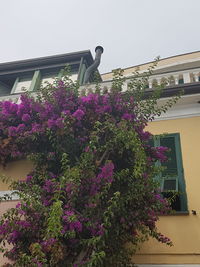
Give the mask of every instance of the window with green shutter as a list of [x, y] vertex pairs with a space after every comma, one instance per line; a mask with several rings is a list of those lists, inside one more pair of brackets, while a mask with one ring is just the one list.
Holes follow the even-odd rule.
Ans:
[[164, 171], [158, 177], [160, 183], [162, 195], [167, 198], [173, 198], [172, 204], [172, 208], [177, 211], [187, 211], [187, 199], [185, 187], [184, 173], [183, 169], [181, 149], [180, 139], [180, 135], [177, 133], [173, 134], [169, 134], [165, 135], [155, 136], [153, 142], [155, 147], [160, 146], [168, 147], [169, 151], [167, 155], [168, 157], [168, 161], [163, 163], [158, 162], [157, 164], [165, 167]]

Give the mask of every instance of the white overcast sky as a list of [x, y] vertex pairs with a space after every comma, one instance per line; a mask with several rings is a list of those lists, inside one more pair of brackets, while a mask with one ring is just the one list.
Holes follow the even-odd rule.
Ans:
[[107, 72], [119, 67], [127, 67], [151, 61], [159, 54], [162, 58], [179, 54], [200, 50], [200, 0], [97, 0], [0, 0], [0, 63], [4, 62], [52, 55], [73, 52], [90, 49], [94, 57], [94, 48], [98, 45], [104, 46], [104, 52], [99, 69], [101, 73]]

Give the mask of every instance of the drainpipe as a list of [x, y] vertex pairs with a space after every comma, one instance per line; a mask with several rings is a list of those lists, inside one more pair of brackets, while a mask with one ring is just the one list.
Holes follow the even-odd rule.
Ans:
[[83, 84], [87, 84], [89, 81], [89, 79], [92, 73], [93, 72], [97, 69], [100, 63], [101, 58], [101, 54], [102, 54], [104, 50], [102, 46], [98, 46], [95, 48], [96, 56], [95, 54], [95, 59], [93, 64], [87, 68], [87, 69], [84, 76]]

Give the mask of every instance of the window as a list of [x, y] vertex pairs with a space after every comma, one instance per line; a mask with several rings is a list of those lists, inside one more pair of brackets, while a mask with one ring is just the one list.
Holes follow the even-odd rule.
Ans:
[[21, 78], [17, 78], [14, 86], [11, 93], [22, 93], [26, 91], [29, 91], [31, 84], [32, 77], [23, 77]]
[[[33, 71], [28, 71], [23, 73], [18, 73], [0, 76], [0, 97], [3, 96], [13, 94], [20, 94], [29, 91], [35, 91], [39, 89], [41, 85], [45, 87], [47, 83], [53, 83], [54, 79], [57, 78], [61, 78], [63, 71], [60, 67], [53, 67], [55, 68], [40, 69]], [[71, 74], [70, 79], [74, 82], [78, 80], [78, 74], [75, 69]]]
[[183, 78], [180, 78], [178, 84], [184, 84], [184, 82]]
[[[33, 91], [39, 89], [39, 88], [42, 84], [43, 87], [47, 85], [47, 83], [53, 84], [52, 83], [54, 82], [55, 78], [60, 78], [62, 74], [62, 69], [58, 68], [52, 68], [54, 69], [40, 70], [36, 71], [34, 75], [33, 82]], [[78, 74], [76, 73], [72, 74], [71, 73], [70, 79], [71, 77], [72, 81], [76, 81], [78, 78]], [[35, 85], [34, 83], [35, 81]]]
[[185, 188], [184, 174], [182, 162], [181, 147], [180, 140], [180, 136], [177, 132], [176, 134], [169, 134], [165, 135], [155, 136], [153, 141], [155, 147], [160, 146], [168, 147], [170, 150], [168, 153], [168, 161], [163, 163], [158, 162], [157, 164], [165, 167], [162, 173], [157, 178], [160, 182], [161, 191], [163, 196], [166, 198], [174, 198], [171, 205], [173, 210], [180, 211], [187, 211], [187, 200]]
[[16, 80], [16, 77], [15, 76], [5, 75], [6, 76], [2, 75], [4, 76], [0, 76], [0, 96], [10, 95], [9, 94], [11, 93], [12, 89], [15, 84]]
[[28, 91], [30, 91], [31, 84], [34, 72], [26, 72], [28, 73], [20, 74], [21, 75], [17, 76], [17, 78], [15, 74], [15, 81], [12, 87], [11, 94], [18, 94]]

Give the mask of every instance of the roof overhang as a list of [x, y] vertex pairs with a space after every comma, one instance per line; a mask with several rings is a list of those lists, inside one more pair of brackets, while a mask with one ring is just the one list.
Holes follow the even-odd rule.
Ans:
[[57, 67], [65, 66], [67, 64], [71, 65], [80, 63], [82, 57], [85, 61], [87, 66], [90, 66], [94, 61], [94, 60], [90, 51], [91, 50], [86, 50], [84, 51], [83, 51], [72, 53], [63, 54], [50, 56], [31, 59], [22, 60], [18, 61], [3, 63], [0, 64], [0, 75], [4, 75], [22, 72], [26, 71], [30, 71], [38, 69], [50, 68]]

